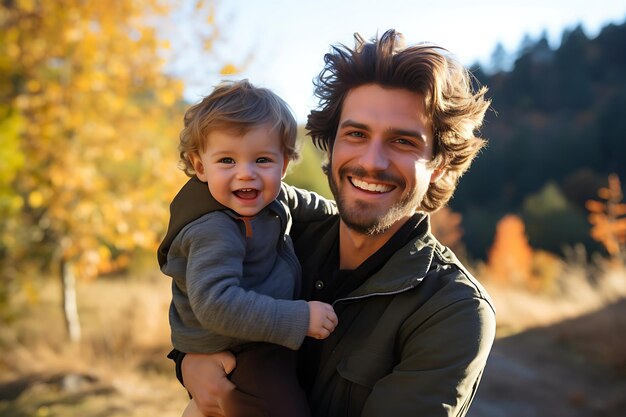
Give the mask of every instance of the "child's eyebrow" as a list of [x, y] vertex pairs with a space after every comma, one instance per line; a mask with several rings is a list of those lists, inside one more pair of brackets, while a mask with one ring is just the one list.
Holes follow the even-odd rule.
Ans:
[[228, 150], [217, 150], [210, 153], [215, 156], [226, 155], [231, 155], [235, 152]]

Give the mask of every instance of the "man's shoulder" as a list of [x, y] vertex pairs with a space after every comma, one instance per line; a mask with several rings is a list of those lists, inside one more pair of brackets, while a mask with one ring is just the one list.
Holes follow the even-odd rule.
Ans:
[[470, 298], [483, 299], [495, 311], [494, 305], [486, 289], [474, 275], [470, 271], [457, 257], [451, 249], [441, 244], [433, 236], [432, 240], [433, 256], [431, 267], [431, 273], [437, 276], [441, 288], [452, 300], [457, 299]]

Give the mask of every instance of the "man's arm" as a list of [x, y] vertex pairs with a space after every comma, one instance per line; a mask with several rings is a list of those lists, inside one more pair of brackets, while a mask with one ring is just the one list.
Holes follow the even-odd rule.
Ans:
[[295, 226], [298, 226], [299, 224], [322, 220], [337, 213], [335, 201], [327, 199], [316, 193], [311, 191], [305, 190], [283, 183], [281, 189], [278, 199], [287, 205], [293, 220]]
[[180, 366], [181, 372], [181, 381], [189, 392], [193, 398], [201, 412], [206, 416], [223, 416], [222, 403], [230, 391], [236, 387], [229, 381], [228, 376], [236, 366], [236, 360], [233, 354], [227, 351], [210, 354], [196, 354], [190, 353], [175, 359]]
[[492, 308], [485, 299], [475, 298], [458, 301], [436, 312], [424, 322], [416, 323], [407, 322], [399, 336], [402, 345], [400, 362], [394, 367], [393, 372], [377, 382], [367, 400], [362, 413], [363, 417], [402, 416], [465, 416], [475, 394], [495, 336], [495, 316]]

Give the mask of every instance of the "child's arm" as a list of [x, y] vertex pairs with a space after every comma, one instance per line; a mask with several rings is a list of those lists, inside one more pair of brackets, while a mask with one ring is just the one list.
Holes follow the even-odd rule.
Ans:
[[[299, 348], [305, 336], [311, 330], [318, 336], [335, 329], [336, 317], [332, 307], [322, 309], [310, 306], [306, 301], [300, 300], [275, 299], [269, 296], [242, 288], [241, 283], [243, 271], [242, 267], [246, 249], [246, 242], [237, 224], [226, 213], [216, 212], [204, 217], [203, 221], [195, 223], [181, 232], [181, 250], [186, 253], [187, 262], [186, 277], [186, 290], [192, 311], [202, 327], [222, 336], [251, 341], [261, 341], [279, 344], [292, 349]], [[315, 320], [311, 329], [311, 318]]]

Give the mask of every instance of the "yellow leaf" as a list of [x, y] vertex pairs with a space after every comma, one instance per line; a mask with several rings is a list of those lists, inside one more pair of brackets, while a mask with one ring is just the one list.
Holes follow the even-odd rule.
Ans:
[[220, 75], [225, 76], [237, 74], [240, 70], [234, 65], [229, 63], [223, 66], [220, 71]]
[[44, 199], [42, 193], [36, 190], [30, 193], [28, 197], [28, 201], [30, 206], [34, 208], [38, 208], [42, 206]]
[[32, 80], [32, 79], [28, 81], [26, 85], [27, 90], [32, 93], [39, 91], [41, 87], [41, 85], [38, 80]]
[[177, 96], [176, 92], [171, 90], [172, 89], [168, 89], [166, 90], [162, 90], [158, 92], [158, 95], [160, 102], [167, 106], [170, 106], [174, 104], [177, 98]]

